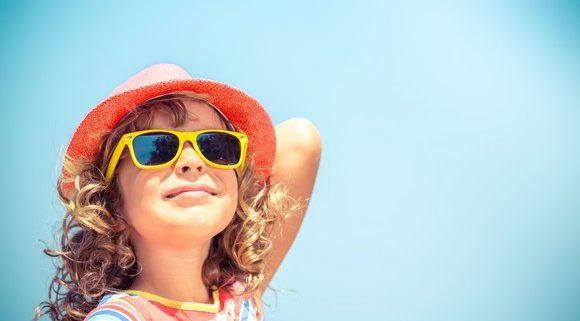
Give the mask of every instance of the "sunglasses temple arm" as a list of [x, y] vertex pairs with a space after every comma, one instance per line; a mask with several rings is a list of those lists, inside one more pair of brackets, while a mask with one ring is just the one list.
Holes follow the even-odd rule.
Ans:
[[116, 147], [112, 155], [108, 165], [107, 168], [105, 176], [106, 180], [106, 181], [110, 181], [112, 178], [115, 169], [122, 153], [127, 143], [123, 143], [119, 142]]

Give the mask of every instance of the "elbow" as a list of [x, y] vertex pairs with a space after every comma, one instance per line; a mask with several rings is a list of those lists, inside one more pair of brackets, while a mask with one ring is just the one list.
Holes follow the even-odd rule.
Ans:
[[291, 132], [293, 136], [290, 140], [291, 144], [290, 148], [295, 152], [303, 155], [307, 155], [318, 161], [320, 158], [322, 147], [322, 141], [321, 134], [313, 123], [309, 120], [305, 118], [293, 118], [286, 121], [284, 124], [292, 128]]

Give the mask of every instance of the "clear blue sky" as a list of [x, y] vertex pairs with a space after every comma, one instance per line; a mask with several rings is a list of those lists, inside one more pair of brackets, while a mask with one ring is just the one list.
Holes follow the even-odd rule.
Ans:
[[58, 158], [82, 117], [118, 84], [147, 65], [160, 62], [179, 63], [195, 76], [216, 79], [246, 90], [266, 106], [275, 122], [302, 115], [316, 123], [324, 139], [323, 157], [312, 203], [299, 237], [271, 285], [281, 289], [277, 296], [266, 294], [268, 320], [580, 320], [580, 63], [580, 6], [572, 1], [415, 1], [289, 1], [281, 5], [273, 1], [172, 1], [144, 4], [140, 1], [112, 2], [3, 1], [0, 5], [0, 92], [2, 96], [0, 131], [5, 138], [2, 151], [4, 222], [0, 227], [1, 248], [2, 320], [30, 320], [35, 305], [45, 298], [53, 266], [43, 253], [41, 240], [52, 244], [52, 234], [63, 214], [54, 189], [58, 168]]

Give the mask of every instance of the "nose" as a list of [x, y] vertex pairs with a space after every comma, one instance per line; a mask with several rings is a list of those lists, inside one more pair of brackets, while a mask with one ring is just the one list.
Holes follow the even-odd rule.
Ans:
[[178, 174], [185, 174], [192, 171], [195, 172], [202, 173], [206, 170], [206, 165], [194, 149], [190, 142], [185, 142], [184, 146], [178, 159], [176, 162], [175, 169]]

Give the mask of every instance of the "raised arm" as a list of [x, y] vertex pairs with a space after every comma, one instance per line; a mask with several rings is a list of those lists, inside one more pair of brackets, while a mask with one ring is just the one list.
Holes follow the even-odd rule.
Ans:
[[309, 120], [301, 118], [294, 118], [279, 124], [275, 128], [277, 143], [276, 155], [271, 176], [271, 183], [281, 182], [286, 185], [290, 196], [299, 201], [301, 206], [299, 211], [290, 216], [272, 231], [272, 251], [265, 261], [265, 276], [260, 288], [260, 292], [264, 293], [273, 276], [292, 244], [298, 232], [306, 212], [313, 188], [319, 164], [321, 152], [321, 138], [319, 132]]

